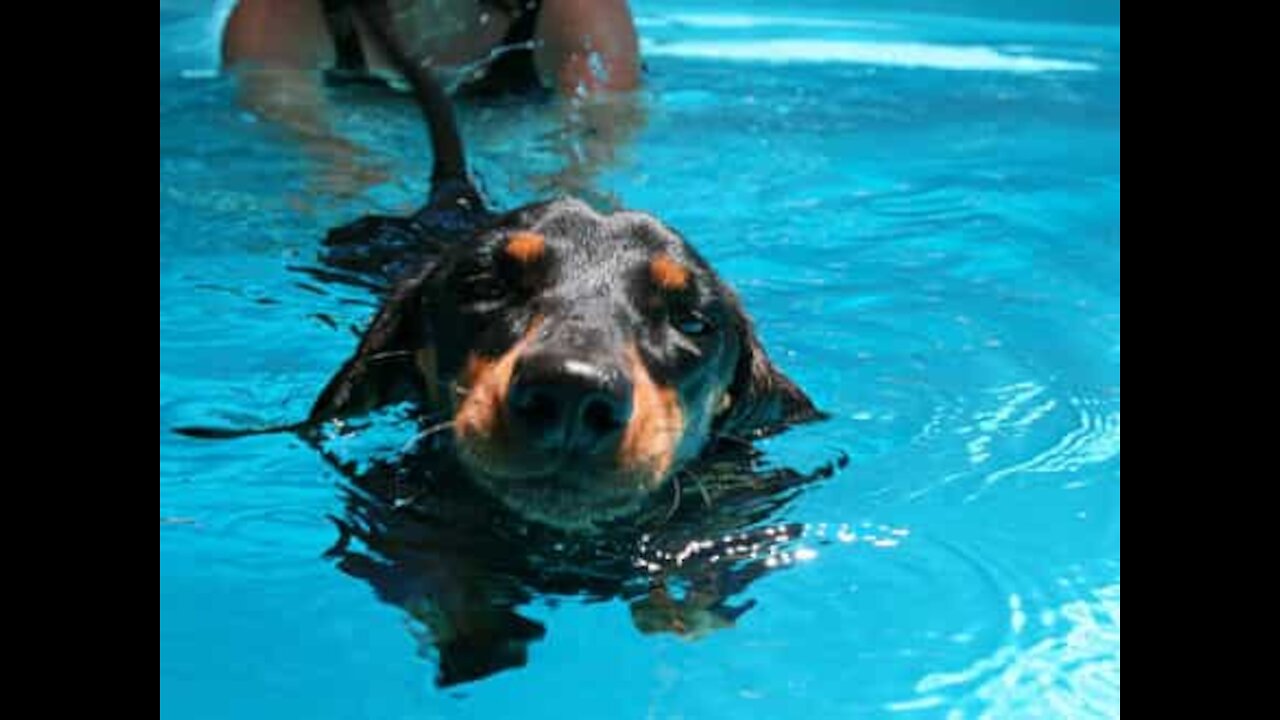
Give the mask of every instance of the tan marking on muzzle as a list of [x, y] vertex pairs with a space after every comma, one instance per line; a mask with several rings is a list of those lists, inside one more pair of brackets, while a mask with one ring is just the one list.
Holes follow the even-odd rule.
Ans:
[[675, 389], [660, 385], [652, 378], [637, 348], [631, 348], [628, 353], [634, 390], [634, 413], [625, 432], [619, 455], [619, 464], [624, 471], [642, 479], [646, 486], [653, 488], [660, 486], [675, 466], [686, 427], [684, 412], [681, 406], [678, 393]]

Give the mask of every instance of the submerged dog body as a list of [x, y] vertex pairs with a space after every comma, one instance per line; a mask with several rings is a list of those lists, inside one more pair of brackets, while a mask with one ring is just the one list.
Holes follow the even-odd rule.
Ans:
[[720, 437], [745, 442], [819, 416], [810, 400], [770, 362], [735, 294], [680, 235], [652, 216], [638, 213], [600, 214], [576, 200], [557, 200], [500, 214], [489, 211], [471, 184], [450, 105], [429, 72], [406, 61], [379, 2], [365, 2], [361, 8], [412, 85], [430, 126], [436, 155], [433, 200], [425, 210], [411, 218], [368, 218], [333, 234], [333, 247], [411, 247], [431, 261], [397, 286], [364, 338], [357, 354], [325, 390], [312, 414], [313, 423], [361, 415], [385, 406], [411, 403], [429, 425], [452, 431], [458, 460], [472, 480], [521, 516], [562, 529], [585, 530], [632, 515]]

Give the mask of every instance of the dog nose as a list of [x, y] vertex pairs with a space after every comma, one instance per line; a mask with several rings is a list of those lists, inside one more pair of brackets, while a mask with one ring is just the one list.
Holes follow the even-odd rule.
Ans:
[[548, 354], [540, 354], [524, 358], [516, 367], [508, 400], [510, 418], [519, 424], [534, 443], [544, 449], [586, 452], [600, 451], [620, 439], [633, 414], [632, 384], [621, 369]]

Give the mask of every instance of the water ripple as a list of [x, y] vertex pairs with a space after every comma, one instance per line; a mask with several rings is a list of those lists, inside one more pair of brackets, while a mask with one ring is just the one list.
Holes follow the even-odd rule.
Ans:
[[950, 717], [976, 717], [993, 720], [1012, 717], [1059, 717], [1108, 719], [1119, 717], [1121, 706], [1121, 587], [1117, 585], [1102, 587], [1057, 608], [1045, 610], [1039, 620], [1044, 630], [1041, 638], [1031, 643], [1007, 645], [960, 671], [934, 673], [921, 680], [915, 689], [922, 698], [889, 707], [900, 712], [928, 703], [952, 707]]

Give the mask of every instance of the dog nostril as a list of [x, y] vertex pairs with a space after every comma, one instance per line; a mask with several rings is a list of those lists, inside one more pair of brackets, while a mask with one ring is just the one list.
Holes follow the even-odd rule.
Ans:
[[540, 389], [535, 389], [520, 394], [517, 400], [514, 404], [514, 408], [521, 418], [532, 425], [547, 427], [555, 425], [559, 422], [561, 414], [560, 402], [552, 392]]
[[601, 397], [590, 400], [584, 408], [582, 418], [583, 426], [590, 436], [597, 438], [606, 438], [620, 431], [625, 427], [627, 420], [624, 416], [624, 409], [610, 399]]

